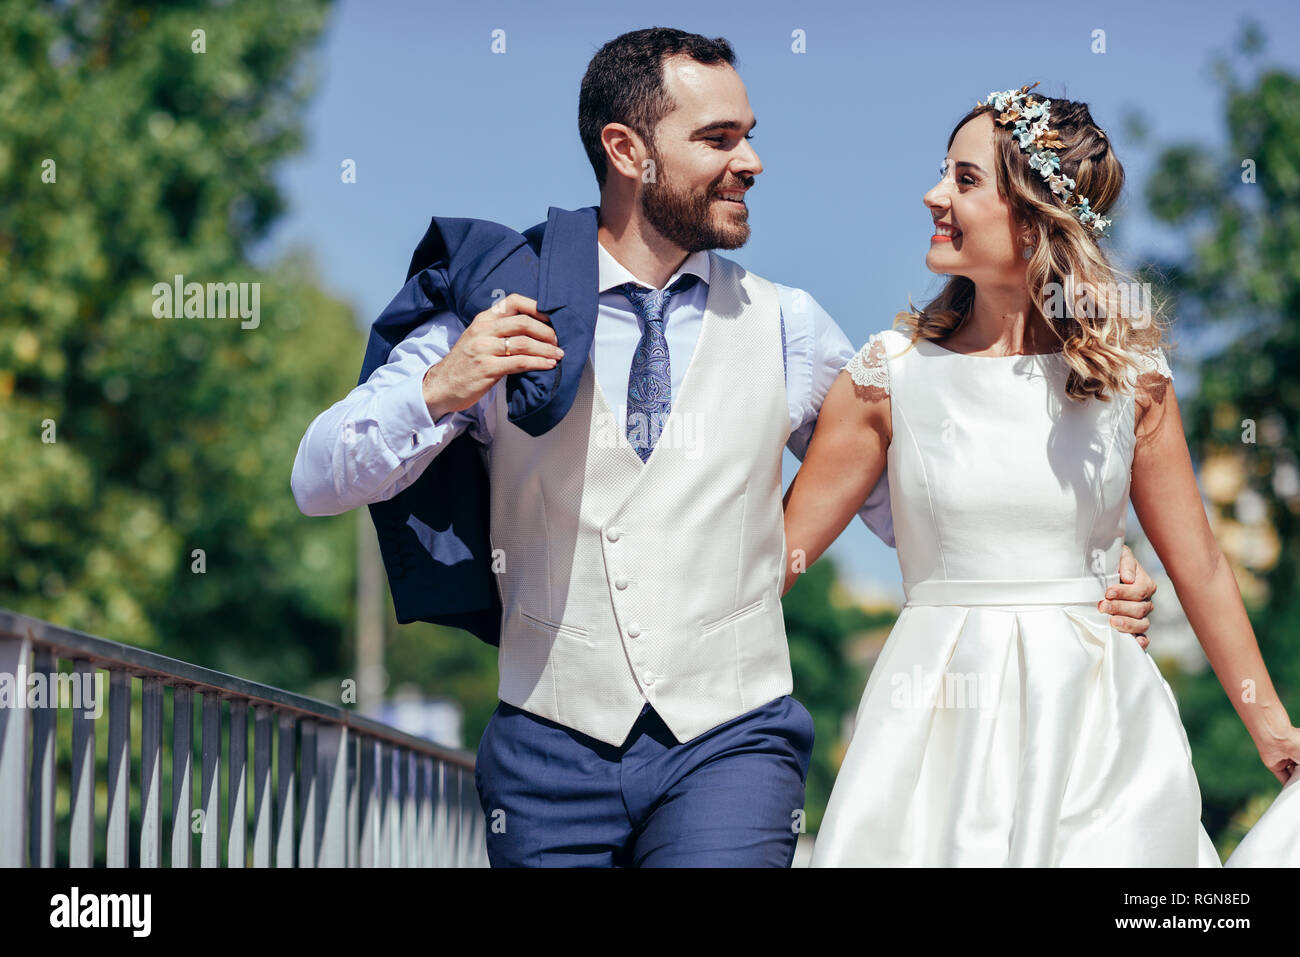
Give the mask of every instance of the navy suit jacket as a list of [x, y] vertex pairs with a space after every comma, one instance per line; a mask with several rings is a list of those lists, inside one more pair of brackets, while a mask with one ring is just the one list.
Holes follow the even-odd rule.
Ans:
[[[547, 220], [521, 233], [486, 220], [434, 217], [409, 266], [406, 285], [372, 325], [359, 384], [387, 361], [390, 351], [436, 311], [451, 309], [465, 326], [495, 302], [494, 290], [531, 296], [549, 317], [565, 355], [554, 368], [509, 375], [505, 384], [509, 420], [533, 436], [544, 434], [561, 420], [571, 407], [592, 346], [598, 303], [597, 207], [569, 211], [550, 207]], [[499, 645], [502, 606], [497, 578], [491, 569], [489, 483], [481, 446], [464, 432], [442, 449], [415, 482], [391, 499], [369, 505], [400, 624], [420, 620], [466, 629], [488, 644]]]

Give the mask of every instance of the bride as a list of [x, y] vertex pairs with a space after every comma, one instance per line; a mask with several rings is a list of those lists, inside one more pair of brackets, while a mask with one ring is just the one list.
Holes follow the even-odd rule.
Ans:
[[[899, 316], [897, 328], [873, 335], [830, 389], [802, 468], [786, 493], [787, 590], [847, 525], [886, 467], [906, 603], [872, 671], [815, 846], [812, 866], [873, 865], [1010, 866], [1219, 866], [1219, 858], [1200, 822], [1200, 792], [1174, 697], [1151, 658], [1094, 603], [1098, 587], [1115, 583], [1130, 499], [1208, 658], [1266, 765], [1284, 783], [1299, 777], [1300, 738], [1269, 678], [1230, 569], [1208, 526], [1184, 436], [1159, 324], [1112, 291], [1120, 278], [1098, 243], [1123, 184], [1123, 169], [1084, 103], [1041, 99], [1025, 88], [995, 93], [965, 116], [951, 134], [940, 180], [923, 198], [935, 224], [926, 267], [951, 277], [934, 302]], [[1300, 787], [1288, 787], [1252, 831], [1231, 864], [1277, 863], [1300, 852]]]

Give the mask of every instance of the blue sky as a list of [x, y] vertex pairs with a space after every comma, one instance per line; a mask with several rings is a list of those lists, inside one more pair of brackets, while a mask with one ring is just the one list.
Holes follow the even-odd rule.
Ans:
[[[895, 312], [934, 293], [942, 281], [923, 266], [931, 224], [920, 197], [934, 183], [953, 123], [990, 91], [1041, 81], [1044, 94], [1085, 100], [1126, 164], [1130, 189], [1113, 217], [1116, 258], [1132, 267], [1152, 252], [1177, 250], [1183, 239], [1155, 225], [1144, 211], [1142, 188], [1154, 149], [1178, 141], [1223, 142], [1222, 97], [1210, 67], [1215, 53], [1228, 53], [1244, 16], [1256, 20], [1268, 40], [1262, 62], [1300, 71], [1300, 18], [1291, 2], [1102, 2], [1067, 4], [943, 2], [872, 4], [760, 2], [726, 7], [667, 0], [653, 5], [576, 2], [407, 3], [346, 0], [338, 5], [313, 65], [319, 82], [306, 119], [307, 148], [278, 172], [290, 210], [256, 256], [264, 260], [296, 247], [309, 250], [328, 289], [356, 307], [359, 322], [368, 325], [401, 286], [412, 250], [433, 215], [485, 217], [522, 229], [542, 220], [549, 205], [573, 208], [598, 203], [595, 181], [577, 135], [577, 92], [588, 60], [603, 43], [624, 31], [668, 25], [732, 41], [758, 123], [753, 144], [766, 167], [748, 197], [752, 239], [729, 255], [761, 276], [809, 291], [857, 344], [890, 325]], [[902, 600], [895, 554], [855, 520], [830, 551], [852, 582]], [[1131, 141], [1124, 118], [1136, 109], [1149, 124], [1146, 144]], [[341, 183], [343, 160], [356, 161], [357, 182]], [[1092, 53], [1093, 30], [1105, 30], [1106, 53]], [[795, 29], [806, 36], [806, 53], [791, 52]], [[494, 30], [504, 30], [505, 53], [492, 53]], [[786, 453], [787, 482], [798, 463]]]

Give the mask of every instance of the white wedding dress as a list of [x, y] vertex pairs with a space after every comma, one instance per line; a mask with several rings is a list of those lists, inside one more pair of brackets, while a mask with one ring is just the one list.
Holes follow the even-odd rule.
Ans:
[[[1175, 698], [1154, 662], [1133, 636], [1113, 629], [1097, 606], [1108, 584], [1116, 583], [1128, 509], [1135, 422], [1133, 394], [1079, 404], [1064, 395], [1068, 366], [1059, 354], [998, 357], [965, 356], [892, 330], [874, 335], [847, 366], [856, 383], [891, 394], [893, 433], [887, 464], [894, 528], [906, 602], [872, 670], [857, 712], [855, 728], [814, 845], [811, 866], [1221, 866], [1201, 820], [1200, 792]], [[1277, 864], [1300, 849], [1300, 787], [1287, 787], [1229, 864]], [[1163, 354], [1142, 355], [1146, 388], [1172, 378]]]

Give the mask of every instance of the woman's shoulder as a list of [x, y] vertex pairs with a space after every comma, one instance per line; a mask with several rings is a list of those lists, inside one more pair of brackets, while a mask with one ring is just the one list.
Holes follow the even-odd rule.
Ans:
[[858, 355], [863, 356], [872, 355], [880, 357], [880, 361], [897, 359], [911, 344], [911, 338], [900, 330], [890, 328], [871, 334], [859, 350]]
[[1153, 375], [1169, 382], [1174, 381], [1166, 350], [1159, 347], [1152, 347], [1133, 352], [1137, 365], [1137, 373], [1139, 380]]
[[894, 358], [911, 344], [911, 337], [902, 331], [894, 328], [889, 328], [873, 334], [868, 338], [868, 344], [879, 341], [890, 358]]
[[1131, 400], [1135, 406], [1135, 426], [1140, 436], [1151, 427], [1152, 422], [1158, 422], [1160, 417], [1148, 418], [1148, 413], [1155, 408], [1163, 407], [1173, 381], [1173, 376], [1165, 349], [1158, 347], [1144, 347], [1131, 352], [1136, 365], [1130, 367], [1127, 380], [1131, 387]]
[[872, 334], [848, 363], [845, 368], [857, 385], [867, 389], [867, 398], [881, 398], [890, 395], [890, 365], [907, 347], [911, 340], [907, 336], [895, 329], [886, 329]]
[[1155, 346], [1146, 346], [1131, 347], [1128, 352], [1132, 363], [1125, 372], [1124, 378], [1132, 393], [1140, 403], [1147, 400], [1162, 401], [1165, 393], [1174, 380], [1167, 352], [1163, 345]]

